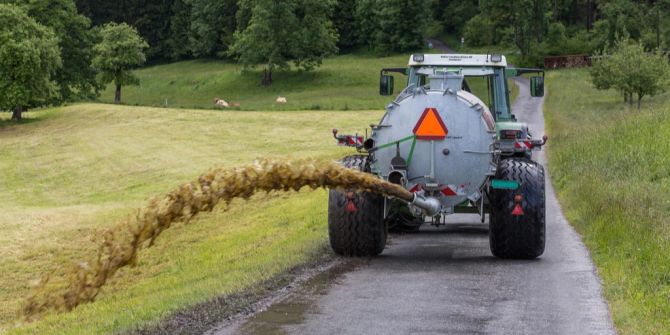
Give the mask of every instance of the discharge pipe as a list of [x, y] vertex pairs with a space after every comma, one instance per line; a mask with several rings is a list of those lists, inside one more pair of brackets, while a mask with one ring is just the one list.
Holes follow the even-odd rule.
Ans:
[[441, 204], [439, 200], [433, 197], [427, 197], [417, 193], [413, 193], [405, 190], [403, 183], [405, 176], [405, 172], [403, 171], [394, 170], [389, 174], [388, 181], [392, 183], [403, 187], [400, 192], [394, 194], [395, 197], [406, 202], [423, 210], [426, 216], [436, 216], [441, 211]]
[[423, 210], [425, 215], [431, 217], [435, 216], [440, 213], [441, 208], [441, 204], [439, 200], [433, 197], [425, 197], [416, 193], [413, 193], [413, 197], [411, 200], [403, 199], [407, 201], [412, 205], [415, 206]]

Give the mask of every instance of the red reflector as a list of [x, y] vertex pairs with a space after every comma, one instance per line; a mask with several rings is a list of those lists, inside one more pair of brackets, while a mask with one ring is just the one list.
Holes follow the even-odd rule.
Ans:
[[352, 213], [357, 211], [358, 210], [356, 206], [352, 200], [348, 200], [346, 205], [345, 208], [346, 211]]
[[523, 150], [532, 149], [532, 145], [531, 142], [526, 140], [527, 141], [519, 142], [515, 142], [515, 148], [520, 149], [525, 149]]
[[347, 135], [346, 138], [347, 144], [353, 146], [361, 145], [363, 141], [363, 137], [361, 136], [355, 136]]
[[514, 216], [520, 216], [524, 215], [524, 212], [521, 206], [521, 204], [516, 204], [516, 205], [513, 210], [511, 214]]
[[441, 190], [441, 192], [446, 196], [456, 196], [457, 194], [448, 186]]
[[421, 184], [417, 184], [408, 191], [414, 193], [420, 191], [422, 189]]

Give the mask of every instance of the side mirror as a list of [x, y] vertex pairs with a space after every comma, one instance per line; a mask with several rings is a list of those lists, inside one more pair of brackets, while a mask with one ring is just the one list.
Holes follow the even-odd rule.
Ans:
[[537, 76], [535, 77], [531, 77], [530, 80], [530, 93], [532, 97], [543, 97], [544, 95], [544, 77]]
[[385, 96], [389, 96], [393, 94], [394, 86], [394, 77], [390, 75], [386, 74], [381, 74], [380, 79], [380, 95]]

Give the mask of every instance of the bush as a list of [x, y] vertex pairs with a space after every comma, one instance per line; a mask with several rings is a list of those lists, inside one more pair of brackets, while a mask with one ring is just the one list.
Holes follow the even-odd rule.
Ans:
[[651, 53], [646, 53], [642, 42], [634, 42], [624, 39], [617, 42], [615, 50], [610, 57], [606, 50], [599, 54], [596, 58], [590, 72], [593, 84], [598, 89], [616, 89], [624, 94], [624, 100], [633, 105], [633, 94], [637, 95], [637, 108], [640, 108], [642, 98], [646, 96], [652, 96], [665, 90], [670, 74], [670, 66], [666, 55], [658, 51]]
[[464, 27], [463, 34], [465, 39], [465, 43], [469, 46], [482, 46], [491, 45], [493, 42], [493, 25], [489, 19], [481, 15], [476, 15], [469, 20], [468, 20]]

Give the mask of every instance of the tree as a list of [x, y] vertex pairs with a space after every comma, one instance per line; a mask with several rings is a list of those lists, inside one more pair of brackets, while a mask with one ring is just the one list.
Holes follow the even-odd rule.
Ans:
[[172, 15], [170, 18], [170, 35], [167, 41], [167, 55], [174, 60], [178, 60], [191, 55], [191, 51], [189, 47], [184, 47], [189, 45], [189, 33], [191, 29], [191, 5], [189, 0], [175, 0], [172, 7]]
[[45, 104], [52, 98], [57, 95], [57, 87], [52, 77], [61, 64], [57, 38], [51, 29], [39, 24], [25, 13], [22, 9], [14, 5], [0, 4], [0, 110], [12, 110], [12, 120], [21, 120], [23, 112], [28, 108]]
[[236, 30], [236, 15], [238, 8], [237, 0], [189, 0], [191, 8], [190, 27], [189, 37], [190, 43], [190, 48], [193, 54], [198, 57], [223, 55], [227, 52], [234, 39], [234, 33]]
[[448, 4], [436, 7], [433, 11], [440, 14], [446, 31], [458, 34], [462, 33], [466, 23], [473, 17], [479, 13], [478, 1], [474, 0], [460, 0], [456, 1], [448, 1]]
[[337, 45], [339, 49], [349, 51], [357, 47], [359, 43], [357, 32], [356, 7], [357, 1], [355, 0], [338, 0], [332, 15], [331, 14], [331, 19], [339, 37], [338, 43]]
[[598, 89], [617, 89], [623, 93], [625, 101], [632, 105], [633, 101], [633, 94], [637, 95], [637, 108], [640, 109], [643, 97], [652, 96], [663, 91], [667, 85], [670, 74], [670, 65], [666, 56], [659, 51], [651, 53], [646, 53], [641, 42], [634, 43], [627, 39], [618, 41], [614, 53], [608, 57], [604, 52], [597, 58], [590, 72], [594, 86]]
[[391, 51], [413, 51], [421, 48], [424, 44], [424, 32], [426, 25], [430, 17], [428, 10], [428, 2], [421, 0], [386, 0], [378, 3], [378, 8], [379, 30], [376, 35], [376, 47], [378, 51], [385, 53]]
[[124, 18], [129, 17], [133, 19], [122, 21], [136, 28], [142, 38], [147, 42], [149, 46], [146, 51], [147, 58], [152, 59], [166, 59], [169, 54], [167, 41], [171, 33], [170, 26], [170, 17], [172, 14], [172, 4], [174, 0], [144, 0], [142, 1], [129, 1], [126, 9]]
[[13, 0], [11, 1], [25, 9], [28, 15], [44, 26], [51, 28], [58, 38], [63, 66], [57, 69], [53, 77], [59, 87], [58, 99], [53, 103], [58, 103], [79, 98], [91, 98], [96, 96], [101, 88], [96, 81], [96, 72], [91, 68], [92, 54], [92, 48], [94, 43], [95, 35], [91, 30], [91, 21], [84, 16], [78, 14], [73, 0], [52, 0], [48, 1], [38, 0]]
[[644, 14], [649, 11], [646, 2], [627, 0], [614, 0], [610, 1], [601, 1], [600, 6], [605, 25], [607, 37], [606, 43], [612, 45], [616, 43], [617, 39], [623, 36], [628, 36], [636, 40], [640, 38], [643, 34], [645, 29], [645, 24], [655, 22], [645, 18]]
[[263, 64], [264, 68], [262, 83], [265, 87], [272, 83], [272, 73], [276, 68], [283, 69], [289, 68], [289, 62], [293, 62], [295, 66], [305, 70], [310, 70], [319, 65], [324, 57], [337, 52], [336, 42], [337, 36], [329, 18], [334, 2], [327, 0], [288, 0], [284, 1], [264, 0], [258, 0], [253, 3], [250, 20], [244, 29], [235, 33], [235, 41], [231, 48], [230, 54], [234, 56], [247, 67]]
[[463, 36], [467, 45], [472, 46], [483, 46], [490, 45], [493, 41], [493, 32], [494, 30], [491, 21], [485, 16], [480, 14], [476, 15], [466, 22], [463, 31]]
[[297, 49], [294, 54], [294, 64], [307, 72], [321, 65], [323, 58], [338, 53], [337, 42], [339, 37], [330, 18], [334, 5], [334, 0], [301, 0], [296, 11], [299, 27], [296, 36], [298, 42]]
[[100, 72], [98, 76], [99, 82], [105, 84], [113, 82], [116, 88], [115, 93], [115, 103], [119, 103], [121, 99], [121, 87], [124, 85], [135, 85], [139, 84], [139, 79], [130, 71], [135, 67], [142, 64], [146, 61], [144, 50], [148, 48], [148, 44], [140, 37], [135, 28], [123, 23], [119, 24], [113, 23], [109, 23], [104, 25], [101, 31], [101, 36], [102, 40], [94, 47], [95, 56], [93, 59], [93, 66]]
[[[107, 23], [114, 22], [123, 22], [135, 27], [142, 37], [148, 42], [149, 46], [146, 52], [148, 59], [162, 59], [169, 58], [171, 53], [169, 41], [172, 32], [171, 27], [171, 18], [173, 15], [173, 3], [179, 0], [117, 0], [113, 1], [105, 0], [76, 0], [77, 7], [81, 13], [89, 17], [95, 26], [100, 26]], [[43, 0], [33, 0], [35, 1], [50, 2]], [[180, 45], [181, 49], [186, 45]]]
[[366, 47], [371, 50], [375, 48], [376, 39], [376, 35], [379, 30], [379, 21], [377, 15], [377, 6], [380, 0], [356, 0], [356, 7], [355, 16], [357, 24], [356, 31], [357, 29], [358, 44]]

